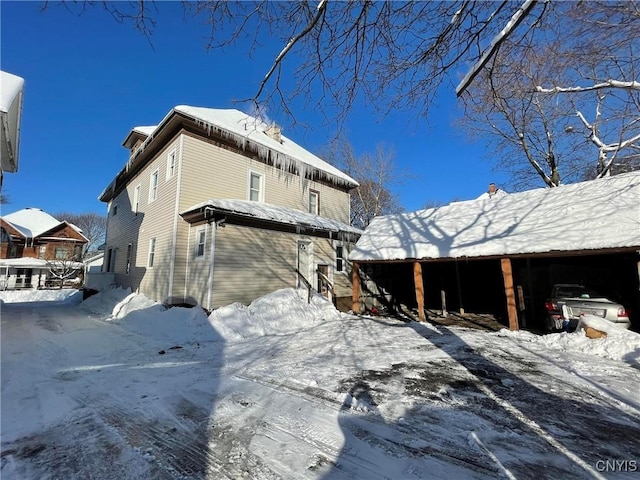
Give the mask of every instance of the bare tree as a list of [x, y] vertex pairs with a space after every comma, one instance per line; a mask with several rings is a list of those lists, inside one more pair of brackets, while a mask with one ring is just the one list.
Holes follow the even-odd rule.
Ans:
[[461, 122], [477, 135], [491, 140], [498, 168], [511, 172], [516, 188], [530, 186], [541, 179], [546, 186], [552, 187], [563, 183], [637, 169], [640, 158], [640, 83], [635, 80], [638, 69], [636, 38], [640, 35], [640, 14], [634, 1], [620, 4], [596, 1], [564, 4], [538, 24], [539, 33], [545, 33], [547, 40], [543, 45], [533, 41], [516, 43], [507, 40], [464, 97], [468, 113]]
[[84, 253], [94, 252], [105, 240], [107, 221], [106, 217], [93, 212], [81, 213], [62, 212], [54, 215], [55, 218], [66, 221], [78, 227], [89, 241], [85, 246]]
[[[490, 121], [482, 132], [491, 134], [500, 157], [509, 159], [501, 164], [523, 183], [541, 178], [547, 187], [582, 177], [593, 168], [584, 161], [587, 146], [597, 155], [596, 175], [608, 175], [616, 165], [625, 170], [638, 163], [638, 113], [637, 48], [639, 10], [637, 0], [618, 1], [556, 2], [534, 0], [481, 2], [462, 0], [434, 2], [319, 1], [280, 2], [260, 1], [185, 1], [185, 11], [210, 25], [207, 48], [221, 48], [239, 42], [245, 42], [249, 56], [257, 52], [263, 38], [279, 38], [281, 46], [251, 99], [257, 110], [284, 111], [296, 122], [290, 107], [296, 97], [306, 98], [308, 107], [324, 112], [328, 120], [343, 122], [352, 106], [363, 101], [384, 115], [391, 111], [412, 111], [426, 116], [441, 84], [458, 80], [456, 94], [465, 96], [471, 115], [479, 114]], [[80, 2], [80, 8], [95, 4], [104, 6], [119, 22], [130, 22], [149, 38], [154, 28], [154, 7], [142, 0], [133, 2]]]
[[340, 168], [356, 180], [360, 185], [351, 192], [351, 225], [364, 229], [375, 216], [402, 212], [403, 210], [397, 195], [392, 189], [399, 186], [405, 179], [412, 176], [406, 170], [400, 171], [395, 164], [393, 151], [380, 145], [376, 149], [374, 154], [367, 153], [357, 156], [348, 142], [344, 140], [336, 140], [332, 145], [330, 150], [325, 156], [326, 160]]
[[[71, 242], [64, 242], [56, 245], [54, 251], [54, 258], [47, 260], [46, 264], [49, 270], [51, 278], [53, 278], [61, 289], [67, 280], [79, 278], [79, 274], [82, 270], [83, 265], [81, 262], [82, 253], [80, 248], [77, 243]], [[78, 280], [77, 284], [78, 286], [82, 283]]]

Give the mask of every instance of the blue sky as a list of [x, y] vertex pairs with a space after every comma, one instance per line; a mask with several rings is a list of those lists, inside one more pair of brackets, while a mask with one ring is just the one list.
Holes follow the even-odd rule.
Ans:
[[[185, 18], [179, 2], [158, 2], [157, 24], [150, 42], [130, 24], [119, 24], [102, 8], [88, 8], [80, 16], [78, 6], [72, 12], [54, 3], [41, 12], [42, 2], [0, 2], [1, 34], [0, 69], [25, 78], [19, 173], [5, 175], [3, 192], [11, 202], [1, 207], [5, 214], [27, 207], [38, 207], [50, 213], [63, 211], [104, 213], [107, 206], [96, 199], [128, 159], [122, 143], [133, 126], [157, 124], [175, 105], [247, 109], [233, 100], [251, 97], [282, 46], [279, 42], [266, 39], [257, 53], [249, 59], [247, 46], [241, 44], [223, 51], [205, 51], [206, 26], [199, 19]], [[474, 198], [484, 192], [491, 181], [505, 187], [506, 176], [496, 174], [486, 159], [483, 146], [469, 144], [449, 126], [458, 113], [452, 87], [443, 91], [439, 104], [428, 121], [416, 121], [416, 112], [400, 110], [380, 120], [372, 108], [364, 104], [357, 104], [345, 125], [349, 140], [357, 154], [373, 153], [378, 143], [394, 149], [396, 166], [409, 170], [417, 176], [395, 189], [405, 210], [416, 210], [431, 202], [447, 203], [452, 200]], [[300, 101], [294, 104], [295, 114], [309, 126], [304, 129], [291, 127], [286, 119], [270, 114], [270, 118], [283, 125], [285, 135], [319, 155], [336, 132], [324, 126], [324, 118]], [[295, 57], [290, 57], [284, 65], [288, 72], [293, 72]]]

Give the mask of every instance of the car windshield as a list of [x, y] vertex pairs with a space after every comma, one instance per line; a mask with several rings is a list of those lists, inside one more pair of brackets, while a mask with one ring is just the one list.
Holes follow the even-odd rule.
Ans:
[[555, 297], [587, 298], [592, 298], [600, 296], [593, 291], [583, 286], [577, 285], [566, 285], [557, 287]]

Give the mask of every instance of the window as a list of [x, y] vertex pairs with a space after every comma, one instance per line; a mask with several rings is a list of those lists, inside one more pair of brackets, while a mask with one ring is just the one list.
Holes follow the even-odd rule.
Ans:
[[139, 210], [139, 201], [140, 195], [141, 185], [137, 185], [134, 190], [133, 203], [133, 207], [132, 209], [135, 214], [137, 214]]
[[82, 254], [83, 246], [81, 245], [76, 245], [74, 248], [74, 260], [77, 261], [81, 261], [82, 259]]
[[175, 173], [176, 161], [176, 154], [175, 150], [173, 150], [168, 154], [167, 161], [167, 167], [166, 178], [167, 180], [173, 177], [174, 173]]
[[126, 272], [127, 276], [130, 272], [131, 263], [132, 249], [132, 245], [130, 242], [127, 247], [126, 266], [125, 274]]
[[17, 258], [17, 255], [18, 249], [16, 244], [10, 244], [9, 249], [9, 254], [8, 258]]
[[336, 271], [339, 272], [343, 272], [344, 270], [345, 263], [344, 258], [344, 247], [340, 245], [336, 246]]
[[114, 206], [113, 204], [112, 211], [112, 216], [118, 215], [117, 214], [118, 206], [116, 203]]
[[148, 263], [148, 267], [151, 268], [154, 266], [154, 260], [156, 244], [156, 238], [154, 237], [150, 239], [149, 248]]
[[107, 272], [114, 272], [115, 270], [116, 254], [116, 250], [112, 248], [111, 247], [108, 251], [107, 266]]
[[263, 201], [262, 175], [254, 172], [250, 172], [249, 185], [249, 200], [254, 201]]
[[41, 245], [39, 248], [39, 258], [41, 259], [45, 259], [46, 253], [47, 248], [46, 245]]
[[308, 208], [309, 208], [308, 212], [314, 214], [318, 215], [319, 213], [319, 192], [318, 192], [314, 190], [310, 190], [309, 193], [309, 203]]
[[54, 254], [54, 258], [57, 260], [64, 260], [68, 259], [68, 249], [64, 247], [55, 247]]
[[157, 197], [158, 181], [158, 170], [157, 170], [152, 173], [150, 180], [149, 201], [150, 202], [154, 201]]
[[196, 257], [200, 257], [204, 256], [205, 251], [206, 231], [203, 227], [202, 229], [199, 229], [196, 233]]

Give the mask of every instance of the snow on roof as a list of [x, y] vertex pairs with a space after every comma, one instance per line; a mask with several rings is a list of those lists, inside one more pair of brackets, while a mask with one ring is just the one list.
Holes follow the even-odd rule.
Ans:
[[8, 112], [16, 99], [23, 89], [24, 83], [24, 79], [18, 76], [2, 71], [0, 71], [0, 112]]
[[302, 177], [309, 168], [318, 170], [326, 176], [337, 180], [341, 183], [355, 187], [359, 184], [351, 177], [313, 154], [283, 135], [280, 142], [265, 133], [270, 125], [260, 120], [235, 109], [216, 109], [181, 105], [175, 107], [174, 110], [189, 116], [202, 124], [210, 132], [215, 131], [236, 141], [237, 145], [244, 148], [249, 141], [258, 146], [258, 155], [264, 158], [268, 155], [269, 150], [275, 152], [274, 163], [278, 166], [286, 168], [293, 164], [299, 168]]
[[361, 236], [349, 258], [355, 261], [379, 260], [454, 258], [598, 249], [640, 247], [640, 171], [590, 181], [551, 188], [533, 190], [501, 196], [453, 203], [446, 206], [397, 215], [376, 217]]
[[0, 70], [0, 114], [2, 126], [0, 129], [0, 165], [3, 171], [14, 173], [18, 171], [19, 149], [21, 116], [22, 112], [22, 97], [24, 85], [24, 79], [15, 75]]
[[26, 208], [4, 216], [2, 218], [9, 223], [19, 231], [27, 238], [34, 238], [58, 226], [62, 223], [47, 213], [37, 208]]
[[350, 233], [361, 234], [361, 230], [341, 222], [316, 215], [284, 207], [253, 201], [229, 199], [211, 199], [193, 206], [181, 213], [181, 215], [196, 211], [200, 209], [208, 206], [220, 211], [225, 211], [242, 216], [271, 221], [279, 223], [313, 228], [314, 229], [336, 232], [346, 232]]
[[154, 132], [157, 127], [157, 126], [153, 125], [155, 126], [138, 126], [133, 128], [133, 131], [140, 133], [146, 136], [150, 135]]

